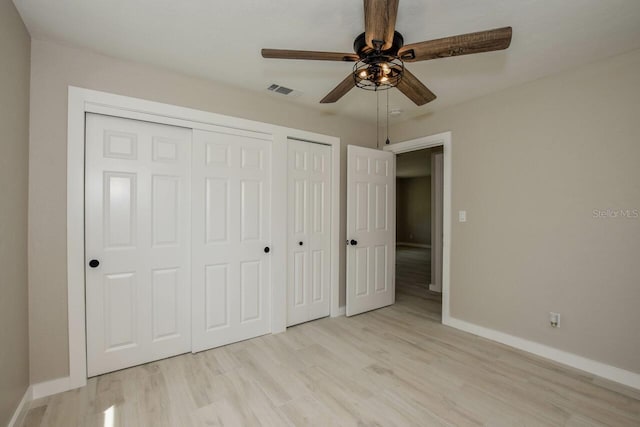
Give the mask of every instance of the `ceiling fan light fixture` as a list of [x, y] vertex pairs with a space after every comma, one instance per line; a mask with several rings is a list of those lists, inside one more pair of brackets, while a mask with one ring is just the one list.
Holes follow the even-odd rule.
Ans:
[[398, 85], [402, 77], [404, 70], [404, 62], [398, 57], [382, 55], [383, 56], [369, 57], [365, 58], [359, 61], [354, 65], [353, 74], [355, 85], [361, 89], [377, 91], [389, 89]]
[[403, 61], [413, 62], [502, 50], [510, 46], [512, 35], [512, 27], [506, 27], [452, 36], [405, 45], [403, 35], [394, 29], [398, 12], [398, 0], [364, 0], [364, 17], [365, 31], [356, 37], [353, 43], [353, 53], [349, 53], [280, 49], [262, 49], [262, 57], [267, 58], [356, 62], [353, 71], [321, 100], [322, 104], [337, 102], [354, 87], [374, 91], [383, 90], [395, 87], [419, 107], [436, 99], [436, 95], [405, 67]]

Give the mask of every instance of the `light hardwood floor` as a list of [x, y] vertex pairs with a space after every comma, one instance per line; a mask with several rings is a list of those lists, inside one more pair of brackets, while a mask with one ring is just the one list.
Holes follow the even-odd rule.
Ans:
[[440, 293], [433, 292], [429, 290], [429, 284], [431, 280], [431, 249], [402, 246], [396, 247], [396, 303], [405, 306], [411, 306], [416, 314], [422, 314], [432, 320], [437, 322], [441, 322], [441, 308], [442, 298]]
[[86, 387], [33, 402], [25, 426], [250, 426], [254, 425], [291, 426], [311, 425], [322, 426], [478, 426], [640, 426], [640, 393], [586, 374], [442, 325], [432, 319], [439, 314], [433, 296], [423, 297], [414, 295], [415, 288], [400, 286], [396, 305], [350, 318], [323, 319], [290, 328], [286, 333], [266, 336], [192, 355], [188, 354], [92, 378]]

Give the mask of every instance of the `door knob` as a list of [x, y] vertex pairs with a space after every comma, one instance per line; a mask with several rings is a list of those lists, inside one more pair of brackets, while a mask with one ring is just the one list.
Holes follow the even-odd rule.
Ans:
[[358, 244], [358, 242], [356, 240], [352, 239], [350, 241], [350, 245], [353, 245], [354, 246]]
[[299, 241], [299, 246], [303, 246], [303, 242], [301, 241]]
[[98, 260], [94, 259], [93, 259], [89, 261], [89, 265], [91, 268], [95, 268], [99, 266], [100, 262]]
[[270, 249], [268, 246], [264, 248], [264, 252], [267, 253], [271, 252], [270, 251]]

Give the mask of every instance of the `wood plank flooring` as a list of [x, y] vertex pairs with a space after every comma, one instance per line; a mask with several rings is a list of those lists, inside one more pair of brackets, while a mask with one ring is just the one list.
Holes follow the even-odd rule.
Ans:
[[396, 247], [396, 303], [403, 305], [410, 306], [415, 309], [416, 313], [422, 313], [429, 318], [437, 322], [441, 322], [441, 308], [442, 298], [440, 293], [433, 292], [429, 290], [429, 285], [431, 278], [431, 249], [402, 246]]
[[289, 328], [286, 333], [270, 335], [192, 355], [188, 354], [92, 378], [85, 387], [33, 402], [24, 422], [28, 426], [300, 426], [640, 426], [640, 392], [586, 374], [442, 325], [433, 319], [438, 316], [436, 295], [414, 295], [415, 288], [401, 286], [394, 306], [352, 317], [327, 318]]

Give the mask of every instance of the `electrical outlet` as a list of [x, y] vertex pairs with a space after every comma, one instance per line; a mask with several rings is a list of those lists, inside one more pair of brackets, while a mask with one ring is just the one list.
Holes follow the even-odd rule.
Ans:
[[560, 326], [560, 321], [561, 317], [560, 313], [553, 312], [549, 312], [549, 320], [551, 327], [555, 328], [559, 328]]
[[467, 212], [464, 210], [460, 210], [459, 213], [459, 222], [466, 222], [467, 220]]

